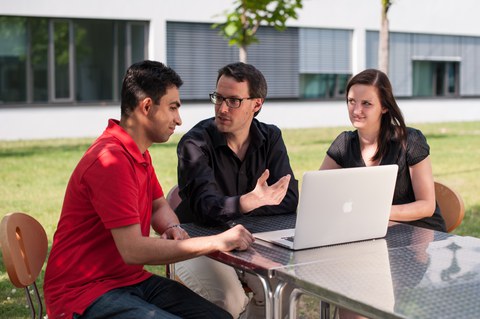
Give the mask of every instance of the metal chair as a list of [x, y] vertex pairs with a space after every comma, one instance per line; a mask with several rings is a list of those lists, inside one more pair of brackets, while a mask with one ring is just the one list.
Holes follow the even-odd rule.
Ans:
[[435, 190], [436, 200], [440, 208], [441, 212], [446, 224], [447, 231], [450, 232], [452, 231], [460, 225], [464, 217], [465, 209], [463, 200], [461, 196], [455, 191], [451, 188], [441, 182], [435, 181]]
[[[25, 289], [27, 301], [31, 312], [31, 318], [36, 318], [36, 314], [38, 314], [38, 318], [42, 318], [43, 312], [42, 298], [37, 287], [36, 282], [46, 259], [48, 248], [48, 240], [44, 229], [40, 223], [32, 217], [24, 213], [14, 212], [4, 216], [0, 225], [0, 241], [3, 259], [10, 280], [15, 287]], [[31, 287], [37, 303], [38, 313], [33, 303], [29, 287]]]

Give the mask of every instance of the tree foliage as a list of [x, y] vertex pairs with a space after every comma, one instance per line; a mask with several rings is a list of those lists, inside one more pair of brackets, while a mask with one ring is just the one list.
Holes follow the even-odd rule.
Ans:
[[246, 48], [253, 43], [258, 42], [256, 34], [261, 25], [266, 25], [271, 26], [280, 31], [285, 31], [287, 19], [297, 19], [297, 10], [303, 8], [302, 0], [234, 0], [234, 7], [232, 11], [227, 11], [223, 13], [226, 19], [225, 23], [217, 23], [211, 27], [220, 29], [220, 34], [229, 40], [229, 45], [237, 45], [240, 49], [240, 60], [246, 61]]

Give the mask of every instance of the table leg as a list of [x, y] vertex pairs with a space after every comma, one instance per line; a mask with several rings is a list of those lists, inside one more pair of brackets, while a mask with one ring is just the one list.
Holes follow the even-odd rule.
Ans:
[[175, 264], [167, 264], [166, 267], [166, 274], [169, 279], [175, 280]]
[[[290, 294], [289, 301], [289, 318], [291, 319], [296, 318], [297, 306], [299, 300], [301, 296], [305, 293], [302, 289], [296, 288], [294, 288]], [[320, 318], [323, 319], [329, 319], [330, 317], [330, 305], [328, 302], [322, 301], [320, 299]], [[286, 284], [284, 284], [282, 288], [282, 290], [285, 288]], [[277, 316], [274, 318], [282, 318]], [[281, 300], [283, 298], [281, 298], [277, 300]], [[278, 313], [281, 314], [281, 311]], [[277, 297], [277, 293], [275, 296]], [[278, 286], [277, 289], [278, 291]]]
[[283, 313], [283, 302], [284, 296], [283, 296], [287, 283], [283, 282], [279, 282], [276, 287], [275, 290], [273, 299], [274, 313], [274, 318], [283, 318], [284, 314]]
[[324, 301], [320, 301], [320, 310], [321, 314], [320, 315], [321, 319], [329, 319], [330, 317], [330, 304]]
[[265, 318], [267, 319], [271, 318], [275, 318], [273, 309], [274, 308], [273, 297], [271, 286], [267, 279], [257, 274], [257, 276], [262, 284], [264, 290], [265, 296]]

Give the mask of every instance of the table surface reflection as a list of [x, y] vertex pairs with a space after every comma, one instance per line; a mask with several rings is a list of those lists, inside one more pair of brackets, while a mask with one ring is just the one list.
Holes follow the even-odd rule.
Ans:
[[[293, 251], [258, 240], [247, 251], [236, 251], [225, 253], [213, 253], [210, 257], [242, 270], [249, 271], [268, 278], [275, 278], [284, 283], [318, 296], [325, 301], [349, 308], [367, 316], [379, 318], [472, 318], [477, 317], [480, 310], [480, 238], [464, 237], [391, 222], [385, 238], [297, 251]], [[250, 216], [235, 220], [252, 232], [258, 232], [295, 227], [295, 214], [273, 216]], [[216, 234], [226, 229], [226, 227], [208, 228], [186, 223], [183, 227], [194, 237]]]
[[[256, 240], [248, 250], [244, 251], [234, 251], [226, 253], [215, 253], [210, 256], [216, 259], [225, 262], [237, 268], [254, 271], [258, 273], [266, 274], [270, 269], [301, 263], [305, 263], [318, 260], [330, 255], [336, 256], [339, 248], [353, 244], [335, 245], [331, 246], [294, 251], [259, 240]], [[453, 236], [447, 233], [435, 232], [425, 229], [398, 223], [391, 223], [386, 236], [384, 239], [389, 249], [397, 249], [403, 247], [420, 245], [434, 241], [438, 241]], [[266, 216], [249, 216], [241, 218], [235, 221], [237, 224], [241, 224], [251, 232], [254, 233], [295, 227], [295, 214], [284, 214], [286, 215]], [[217, 234], [227, 229], [227, 226], [221, 227], [205, 227], [192, 224], [183, 224], [182, 226], [192, 237], [205, 236]], [[370, 243], [375, 242], [375, 239], [362, 242], [366, 250]], [[321, 228], [319, 225], [319, 232]]]
[[442, 240], [405, 247], [390, 249], [379, 240], [367, 250], [356, 244], [351, 244], [351, 250], [357, 252], [331, 258], [324, 258], [312, 262], [293, 264], [274, 270], [274, 276], [280, 280], [319, 296], [324, 300], [356, 311], [368, 316], [378, 318], [477, 318], [480, 311], [480, 240], [472, 237], [451, 236]]

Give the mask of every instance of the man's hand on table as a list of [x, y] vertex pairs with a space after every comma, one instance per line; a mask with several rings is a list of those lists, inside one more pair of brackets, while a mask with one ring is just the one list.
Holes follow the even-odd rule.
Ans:
[[217, 250], [221, 251], [242, 250], [247, 250], [254, 241], [254, 237], [246, 228], [241, 225], [236, 225], [228, 230], [217, 235], [213, 236], [215, 240], [215, 244], [218, 246]]

